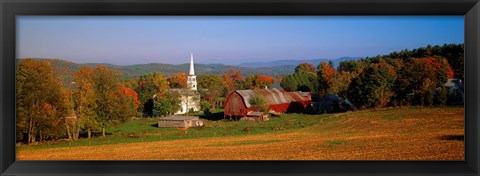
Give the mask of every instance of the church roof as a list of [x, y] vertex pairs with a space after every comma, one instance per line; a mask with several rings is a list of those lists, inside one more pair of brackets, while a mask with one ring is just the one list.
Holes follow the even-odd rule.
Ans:
[[192, 93], [196, 95], [200, 94], [197, 92], [197, 91], [189, 89], [168, 89], [169, 92], [176, 92], [180, 94], [182, 96], [183, 96], [188, 93]]

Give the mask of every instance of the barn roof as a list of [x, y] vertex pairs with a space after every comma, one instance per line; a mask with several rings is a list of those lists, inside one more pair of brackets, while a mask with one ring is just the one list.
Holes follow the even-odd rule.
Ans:
[[261, 94], [269, 105], [282, 104], [287, 104], [292, 102], [296, 102], [309, 101], [312, 99], [308, 96], [304, 96], [302, 92], [288, 92], [281, 88], [274, 88], [270, 89], [259, 89], [255, 91], [251, 90], [236, 90], [235, 92], [239, 94], [244, 100], [246, 107], [249, 108], [251, 107], [251, 104], [249, 103], [250, 97], [257, 93]]

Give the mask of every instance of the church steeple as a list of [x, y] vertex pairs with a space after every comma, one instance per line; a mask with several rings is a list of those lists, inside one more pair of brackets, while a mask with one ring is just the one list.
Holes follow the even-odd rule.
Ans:
[[188, 75], [187, 84], [188, 88], [192, 89], [190, 90], [195, 90], [196, 92], [197, 88], [196, 75], [195, 76], [194, 70], [193, 57], [193, 53], [191, 53], [190, 66], [189, 74]]
[[193, 53], [191, 53], [190, 67], [189, 74], [190, 75], [195, 75], [194, 70], [193, 57]]

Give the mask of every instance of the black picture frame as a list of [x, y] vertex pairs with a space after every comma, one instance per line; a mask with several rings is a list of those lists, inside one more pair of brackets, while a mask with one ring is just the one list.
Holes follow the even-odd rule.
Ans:
[[[449, 175], [478, 176], [480, 171], [479, 130], [480, 124], [478, 118], [480, 97], [478, 93], [480, 58], [479, 46], [480, 42], [479, 34], [480, 30], [480, 5], [478, 0], [296, 0], [188, 0], [107, 0], [103, 1], [84, 0], [0, 0], [1, 21], [0, 72], [0, 171], [1, 175], [161, 175], [343, 175]], [[465, 90], [466, 94], [465, 103], [465, 161], [15, 161], [15, 20], [16, 15], [250, 15], [388, 15], [465, 15]]]

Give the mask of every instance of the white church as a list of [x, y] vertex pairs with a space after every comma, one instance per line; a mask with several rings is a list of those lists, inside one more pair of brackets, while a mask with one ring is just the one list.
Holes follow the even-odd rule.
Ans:
[[200, 95], [197, 90], [197, 85], [196, 76], [194, 71], [193, 54], [191, 54], [190, 63], [190, 67], [187, 80], [187, 88], [185, 89], [170, 89], [170, 91], [175, 91], [179, 93], [181, 97], [181, 103], [180, 108], [175, 114], [174, 112], [175, 115], [180, 114], [184, 114], [188, 112], [196, 112], [200, 110]]

